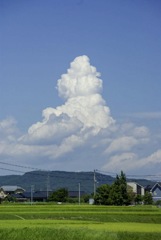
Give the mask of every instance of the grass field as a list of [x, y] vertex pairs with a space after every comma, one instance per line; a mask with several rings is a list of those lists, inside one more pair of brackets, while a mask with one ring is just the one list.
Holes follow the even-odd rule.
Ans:
[[0, 240], [54, 240], [96, 240], [94, 239], [107, 240], [161, 240], [161, 209], [153, 206], [119, 207], [84, 205], [36, 205], [14, 204], [12, 205], [0, 205]]

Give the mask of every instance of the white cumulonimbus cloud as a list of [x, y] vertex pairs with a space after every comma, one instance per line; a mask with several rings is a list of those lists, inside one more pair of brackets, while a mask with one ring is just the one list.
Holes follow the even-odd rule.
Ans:
[[62, 78], [58, 80], [57, 86], [59, 93], [60, 96], [66, 99], [67, 99], [80, 96], [85, 96], [89, 97], [91, 95], [99, 93], [102, 89], [102, 80], [98, 78], [100, 77], [100, 73], [97, 72], [96, 68], [90, 65], [89, 58], [86, 56], [80, 56], [76, 58], [75, 58], [73, 62], [70, 64], [70, 68], [68, 69], [66, 74], [64, 74], [60, 77]]
[[87, 128], [92, 128], [93, 132], [97, 132], [101, 129], [105, 129], [112, 125], [115, 121], [111, 116], [110, 111], [100, 93], [102, 89], [102, 80], [99, 78], [101, 74], [97, 72], [96, 68], [90, 65], [89, 58], [86, 56], [80, 56], [75, 59], [71, 64], [65, 75], [64, 73], [58, 81], [57, 86], [58, 92], [60, 96], [66, 99], [66, 101], [63, 105], [56, 108], [46, 108], [43, 112], [43, 121], [32, 125], [29, 129], [28, 134], [28, 138], [32, 141], [38, 141], [45, 140], [50, 139], [50, 141], [56, 141], [53, 139], [62, 137], [66, 137], [72, 134], [76, 134], [79, 132], [83, 131]]
[[[16, 126], [16, 121], [12, 118], [7, 119], [0, 122], [0, 159], [11, 158], [27, 165], [32, 164], [36, 167], [45, 167], [49, 169], [74, 170], [72, 167], [84, 170], [98, 168], [107, 171], [114, 171], [138, 169], [147, 165], [153, 164], [160, 164], [160, 150], [155, 149], [154, 153], [149, 152], [152, 148], [150, 139], [154, 139], [155, 144], [155, 136], [151, 136], [149, 129], [145, 126], [136, 126], [134, 123], [128, 122], [117, 124], [111, 115], [110, 110], [105, 101], [102, 97], [101, 93], [103, 85], [100, 77], [100, 73], [90, 63], [88, 56], [80, 56], [74, 59], [66, 73], [61, 76], [57, 83], [58, 95], [64, 99], [64, 104], [55, 108], [49, 107], [42, 111], [42, 120], [30, 126], [26, 134], [21, 135]], [[139, 157], [140, 149], [145, 147], [148, 148], [148, 154], [141, 153], [141, 157]]]

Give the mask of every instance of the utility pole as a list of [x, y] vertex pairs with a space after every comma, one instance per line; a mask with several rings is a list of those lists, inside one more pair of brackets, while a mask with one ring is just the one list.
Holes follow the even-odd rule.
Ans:
[[49, 196], [50, 180], [50, 177], [48, 172], [47, 179], [47, 200]]
[[34, 185], [31, 185], [31, 206], [33, 203], [33, 195], [34, 189]]
[[96, 170], [94, 168], [94, 198], [96, 194], [96, 171], [95, 173]]
[[79, 206], [80, 204], [80, 183], [78, 184], [79, 190]]

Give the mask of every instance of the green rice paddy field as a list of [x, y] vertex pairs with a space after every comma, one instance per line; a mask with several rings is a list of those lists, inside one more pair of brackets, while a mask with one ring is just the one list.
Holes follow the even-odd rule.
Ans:
[[0, 205], [0, 240], [67, 240], [127, 240], [161, 240], [161, 209], [153, 206], [139, 206], [117, 207], [86, 205], [44, 205], [28, 205], [23, 204], [3, 205]]

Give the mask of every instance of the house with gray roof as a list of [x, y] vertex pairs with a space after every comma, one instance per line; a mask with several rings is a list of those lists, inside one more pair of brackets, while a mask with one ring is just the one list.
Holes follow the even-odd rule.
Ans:
[[5, 185], [7, 186], [3, 186], [2, 185], [1, 190], [2, 188], [5, 194], [11, 194], [22, 193], [26, 190], [19, 186], [15, 186]]
[[159, 182], [155, 183], [152, 185], [150, 186], [149, 184], [145, 189], [145, 191], [147, 191], [151, 193], [153, 198], [154, 203], [155, 202], [159, 200], [161, 200], [161, 183], [157, 183]]

